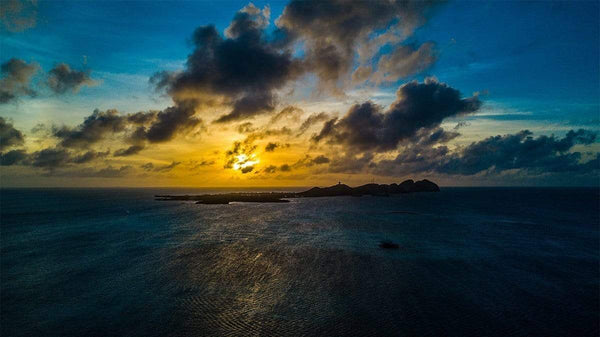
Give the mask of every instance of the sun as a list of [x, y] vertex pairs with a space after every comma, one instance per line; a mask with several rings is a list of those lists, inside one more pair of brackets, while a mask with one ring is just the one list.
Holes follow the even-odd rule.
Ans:
[[251, 167], [259, 163], [260, 161], [256, 156], [255, 154], [248, 155], [244, 154], [241, 154], [236, 156], [236, 161], [233, 165], [233, 169], [236, 170], [243, 170], [244, 168]]

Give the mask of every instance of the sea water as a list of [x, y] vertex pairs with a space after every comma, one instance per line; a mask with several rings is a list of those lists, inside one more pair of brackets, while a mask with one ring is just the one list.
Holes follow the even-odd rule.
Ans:
[[[600, 192], [593, 188], [444, 188], [438, 193], [419, 193], [382, 197], [293, 198], [289, 203], [233, 203], [229, 205], [202, 205], [178, 201], [154, 201], [153, 195], [216, 192], [207, 190], [148, 189], [4, 189], [0, 191], [1, 295], [1, 336], [469, 336], [598, 336], [600, 311]], [[381, 249], [379, 243], [386, 240], [398, 243], [399, 249]]]

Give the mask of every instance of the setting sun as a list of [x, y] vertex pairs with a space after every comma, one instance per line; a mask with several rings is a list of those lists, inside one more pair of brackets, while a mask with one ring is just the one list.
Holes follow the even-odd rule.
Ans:
[[255, 154], [248, 155], [244, 154], [241, 154], [235, 157], [237, 161], [233, 164], [233, 169], [235, 170], [239, 170], [243, 172], [245, 170], [252, 167], [260, 162], [257, 158]]

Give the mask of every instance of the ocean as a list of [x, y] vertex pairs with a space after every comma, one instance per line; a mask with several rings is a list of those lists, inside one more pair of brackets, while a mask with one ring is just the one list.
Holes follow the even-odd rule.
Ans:
[[[419, 193], [382, 197], [293, 198], [289, 204], [234, 203], [229, 205], [197, 205], [192, 202], [154, 200], [153, 195], [216, 192], [207, 190], [159, 189], [1, 189], [0, 194], [1, 293], [0, 316], [1, 336], [598, 336], [600, 332], [600, 190], [593, 188], [444, 188], [438, 193]], [[381, 249], [378, 244], [385, 239], [399, 244], [399, 249]]]

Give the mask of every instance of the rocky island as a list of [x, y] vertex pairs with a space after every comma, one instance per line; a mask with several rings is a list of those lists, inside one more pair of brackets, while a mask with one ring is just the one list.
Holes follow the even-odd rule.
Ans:
[[267, 192], [210, 194], [198, 195], [156, 195], [154, 200], [165, 201], [196, 201], [197, 204], [228, 204], [231, 202], [245, 202], [276, 203], [289, 202], [289, 198], [318, 197], [352, 196], [359, 197], [364, 195], [379, 196], [388, 196], [393, 194], [397, 194], [421, 192], [437, 192], [440, 190], [438, 185], [426, 179], [414, 182], [411, 178], [399, 184], [394, 183], [390, 184], [367, 184], [356, 187], [352, 187], [340, 183], [326, 188], [315, 187], [303, 192]]

